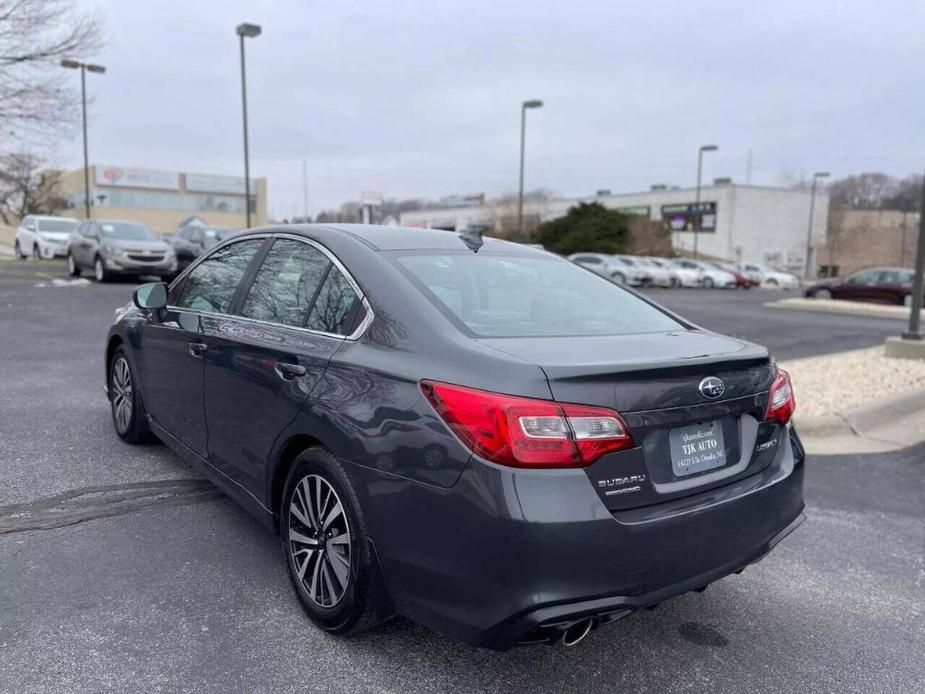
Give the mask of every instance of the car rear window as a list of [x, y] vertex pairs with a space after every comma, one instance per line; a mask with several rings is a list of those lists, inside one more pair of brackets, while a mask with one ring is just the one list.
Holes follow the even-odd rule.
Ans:
[[681, 327], [675, 320], [640, 298], [604, 278], [571, 263], [551, 256], [541, 257], [464, 251], [457, 253], [447, 252], [398, 255], [395, 260], [406, 276], [440, 309], [466, 330], [478, 337], [527, 337], [613, 335], [649, 332], [667, 332]]

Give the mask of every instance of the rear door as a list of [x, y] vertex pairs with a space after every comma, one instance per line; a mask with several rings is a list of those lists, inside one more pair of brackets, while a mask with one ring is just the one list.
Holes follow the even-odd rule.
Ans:
[[207, 346], [205, 374], [205, 411], [208, 424], [208, 458], [214, 466], [262, 500], [267, 461], [277, 436], [296, 416], [324, 372], [330, 358], [343, 342], [361, 302], [356, 292], [326, 250], [305, 238], [277, 237], [240, 298], [233, 315], [203, 321], [203, 336]]
[[194, 268], [180, 285], [174, 285], [168, 298], [168, 307], [159, 320], [149, 322], [144, 328], [142, 349], [143, 389], [146, 410], [155, 422], [175, 438], [201, 457], [206, 458], [206, 426], [203, 404], [203, 359], [206, 347], [203, 337], [203, 324], [217, 320], [220, 315], [230, 310], [243, 279], [264, 243], [264, 239], [249, 239], [227, 246], [217, 251]]

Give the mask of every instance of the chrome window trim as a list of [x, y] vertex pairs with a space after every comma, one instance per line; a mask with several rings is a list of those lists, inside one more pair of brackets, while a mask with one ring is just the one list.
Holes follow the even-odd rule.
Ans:
[[326, 256], [346, 279], [360, 300], [366, 312], [364, 318], [351, 334], [347, 335], [332, 333], [251, 318], [245, 316], [215, 312], [206, 312], [168, 304], [167, 310], [201, 316], [240, 320], [251, 323], [305, 332], [310, 334], [352, 341], [358, 340], [366, 331], [374, 320], [374, 313], [365, 295], [357, 283], [340, 260], [324, 246], [318, 242], [300, 235], [283, 232], [261, 232], [241, 234], [225, 240], [198, 258], [175, 279], [171, 286], [185, 279], [192, 270], [225, 246], [249, 240], [272, 238], [284, 238], [302, 242], [315, 248]]

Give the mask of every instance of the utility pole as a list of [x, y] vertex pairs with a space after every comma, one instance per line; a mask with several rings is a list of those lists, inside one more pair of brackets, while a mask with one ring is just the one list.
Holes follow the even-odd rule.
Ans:
[[262, 30], [259, 25], [244, 23], [236, 26], [236, 33], [240, 39], [240, 58], [242, 101], [244, 158], [245, 190], [246, 228], [251, 228], [251, 210], [249, 164], [246, 81], [245, 48], [245, 37], [254, 38], [260, 35]]
[[525, 126], [526, 110], [532, 108], [539, 108], [543, 106], [543, 101], [539, 100], [530, 100], [522, 102], [521, 118], [520, 145], [519, 193], [518, 198], [518, 238], [522, 241], [524, 237], [523, 220], [524, 186], [525, 139]]
[[307, 163], [305, 158], [302, 159], [302, 176], [303, 198], [303, 221], [308, 222], [308, 195], [307, 172]]
[[700, 207], [702, 168], [703, 153], [706, 152], [718, 151], [718, 145], [704, 145], [699, 148], [698, 155], [697, 182], [696, 186], [695, 207], [695, 220], [693, 252], [693, 257], [696, 261], [698, 257], [698, 237], [700, 229], [702, 225], [702, 213]]
[[923, 274], [925, 274], [925, 177], [923, 177], [923, 196], [920, 214], [919, 234], [915, 265], [915, 271], [913, 283], [908, 331], [902, 335], [902, 339], [921, 341], [924, 337], [920, 330], [920, 316], [923, 300]]
[[65, 59], [59, 64], [63, 67], [71, 69], [79, 69], [81, 76], [81, 91], [83, 146], [84, 174], [84, 183], [85, 219], [91, 219], [91, 209], [89, 177], [88, 139], [87, 120], [86, 75], [87, 71], [100, 74], [105, 73], [105, 67], [94, 64], [89, 64], [69, 59]]
[[812, 241], [813, 233], [814, 211], [814, 206], [816, 195], [817, 180], [830, 176], [828, 172], [816, 172], [813, 176], [812, 181], [810, 205], [807, 238], [805, 268], [804, 276], [808, 279], [812, 277], [814, 265], [813, 258], [813, 245]]

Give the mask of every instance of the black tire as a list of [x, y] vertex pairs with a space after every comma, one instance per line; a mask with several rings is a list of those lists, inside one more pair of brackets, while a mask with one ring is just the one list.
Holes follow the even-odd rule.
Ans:
[[94, 278], [97, 282], [102, 283], [107, 282], [110, 276], [101, 257], [96, 255], [93, 268], [94, 270]]
[[679, 285], [679, 281], [677, 277], [672, 277], [670, 281], [670, 286], [673, 288], [677, 288]]
[[[389, 612], [376, 561], [368, 536], [360, 504], [341, 463], [323, 447], [313, 447], [301, 453], [293, 465], [286, 482], [279, 512], [279, 531], [283, 552], [293, 587], [305, 612], [316, 626], [334, 635], [345, 635], [375, 627]], [[322, 550], [311, 550], [312, 544], [291, 540], [291, 534], [297, 533], [314, 541], [318, 533], [312, 525], [301, 522], [298, 509], [303, 509], [304, 489], [317, 490], [323, 482], [332, 490], [343, 511], [344, 524], [338, 517], [326, 531], [334, 536], [321, 543]], [[346, 585], [333, 583], [340, 580], [334, 573], [335, 562], [343, 560], [344, 547], [349, 549]], [[331, 604], [325, 604], [323, 586], [316, 586], [316, 598], [312, 597], [313, 574], [321, 584], [326, 569], [328, 584], [335, 588], [327, 593]], [[331, 539], [343, 538], [345, 527], [348, 537], [345, 543], [335, 546]], [[327, 514], [331, 516], [334, 506], [327, 506]], [[336, 590], [343, 593], [337, 598]]]
[[706, 277], [703, 282], [703, 286], [708, 289], [712, 289], [714, 286], [714, 282], [712, 278], [708, 277]]
[[78, 266], [71, 253], [68, 253], [67, 260], [68, 274], [73, 277], [79, 277], [81, 274], [81, 268]]
[[832, 299], [833, 297], [831, 290], [823, 288], [816, 290], [813, 294], [813, 298], [826, 299]]
[[33, 243], [32, 254], [33, 259], [37, 260], [41, 260], [41, 255], [39, 247], [37, 243]]
[[778, 286], [778, 282], [777, 280], [772, 278], [773, 279], [768, 279], [766, 283], [769, 288], [777, 288]]
[[625, 276], [619, 272], [614, 272], [611, 276], [612, 279], [617, 282], [624, 285], [626, 284]]
[[[124, 346], [119, 346], [113, 354], [108, 367], [108, 385], [110, 406], [114, 427], [118, 436], [124, 441], [131, 444], [147, 443], [153, 439], [146, 419], [140, 390], [137, 386], [136, 374]], [[127, 409], [119, 409], [126, 401], [128, 405]], [[125, 374], [128, 378], [128, 390], [125, 386]]]
[[22, 252], [21, 246], [19, 240], [17, 239], [14, 244], [14, 252], [16, 259], [20, 260], [24, 260], [27, 256]]

